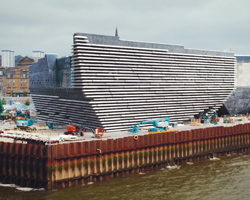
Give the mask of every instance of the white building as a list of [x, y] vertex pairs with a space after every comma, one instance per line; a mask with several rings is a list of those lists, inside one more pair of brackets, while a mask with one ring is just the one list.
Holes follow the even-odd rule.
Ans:
[[45, 55], [46, 54], [42, 51], [32, 51], [32, 57], [39, 58], [43, 58]]
[[2, 50], [2, 66], [7, 67], [15, 67], [15, 58], [14, 51], [6, 50]]

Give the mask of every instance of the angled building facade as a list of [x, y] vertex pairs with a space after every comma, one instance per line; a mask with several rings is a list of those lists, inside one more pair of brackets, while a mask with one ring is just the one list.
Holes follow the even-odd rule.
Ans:
[[232, 115], [250, 113], [250, 81], [249, 77], [250, 69], [250, 56], [248, 55], [236, 55], [237, 62], [236, 69], [236, 87], [235, 91], [231, 94], [225, 103], [225, 107], [228, 113]]
[[99, 127], [105, 128], [107, 131], [124, 130], [130, 125], [134, 125], [141, 121], [162, 117], [170, 117], [172, 122], [188, 120], [196, 114], [210, 107], [217, 109], [223, 104], [234, 89], [235, 79], [235, 58], [232, 53], [189, 49], [184, 48], [183, 46], [120, 40], [118, 36], [107, 36], [90, 34], [76, 33], [74, 35], [72, 65], [70, 69], [71, 81], [71, 87], [56, 87], [52, 86], [48, 88], [41, 87], [36, 90], [31, 90], [36, 107], [40, 113], [39, 117], [44, 120], [48, 119], [65, 123], [74, 122], [94, 128]]

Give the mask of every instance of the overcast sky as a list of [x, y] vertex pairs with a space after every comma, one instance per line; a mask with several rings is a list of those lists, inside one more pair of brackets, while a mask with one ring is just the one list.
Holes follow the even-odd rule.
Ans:
[[34, 50], [44, 51], [46, 53], [57, 53], [59, 57], [71, 55], [71, 47], [74, 33], [76, 32], [100, 34], [105, 35], [114, 35], [117, 26], [120, 39], [152, 42], [183, 45], [187, 48], [193, 48], [213, 50], [230, 50], [236, 54], [250, 55], [250, 0], [0, 0], [0, 50], [11, 50], [15, 51], [15, 55], [30, 56]]

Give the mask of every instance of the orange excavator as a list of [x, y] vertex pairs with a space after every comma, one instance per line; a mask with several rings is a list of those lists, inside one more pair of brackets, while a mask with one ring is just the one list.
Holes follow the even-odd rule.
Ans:
[[63, 133], [66, 135], [71, 135], [84, 136], [84, 133], [88, 131], [91, 131], [94, 135], [97, 139], [98, 138], [102, 137], [105, 132], [105, 129], [97, 128], [95, 130], [91, 128], [85, 126], [74, 124], [71, 124], [67, 125], [67, 131]]

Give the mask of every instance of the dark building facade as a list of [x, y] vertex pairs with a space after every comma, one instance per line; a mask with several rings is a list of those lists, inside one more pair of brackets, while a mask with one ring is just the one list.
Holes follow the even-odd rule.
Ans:
[[236, 80], [235, 84], [236, 88], [229, 97], [225, 103], [226, 113], [233, 115], [240, 114], [245, 114], [250, 113], [250, 81], [249, 77], [250, 71], [250, 56], [244, 55], [237, 55], [236, 57], [237, 61], [236, 70]]

